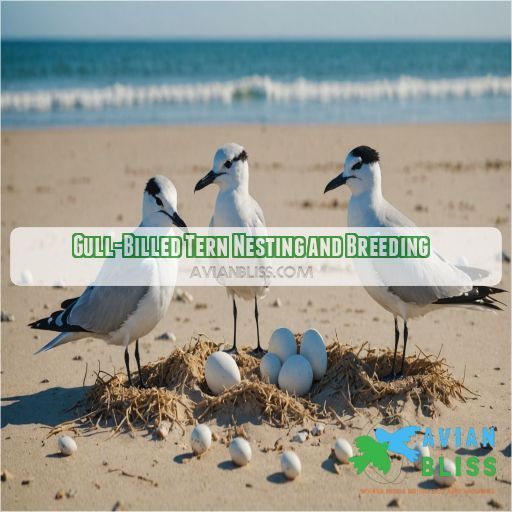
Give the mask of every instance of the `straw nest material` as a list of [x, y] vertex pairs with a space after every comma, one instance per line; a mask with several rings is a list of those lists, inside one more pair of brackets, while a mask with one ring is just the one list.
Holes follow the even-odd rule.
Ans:
[[205, 362], [210, 354], [222, 349], [221, 345], [200, 336], [182, 348], [175, 349], [170, 356], [144, 366], [142, 372], [148, 388], [127, 387], [127, 377], [122, 373], [111, 375], [101, 371], [96, 372], [96, 381], [76, 410], [82, 410], [82, 415], [51, 430], [49, 435], [79, 427], [91, 429], [101, 426], [113, 426], [114, 433], [144, 428], [153, 429], [165, 420], [181, 429], [200, 420], [223, 416], [234, 418], [242, 409], [254, 421], [266, 422], [277, 427], [287, 427], [310, 420], [324, 422], [342, 422], [341, 417], [346, 414], [357, 414], [362, 408], [375, 407], [386, 417], [399, 416], [404, 397], [411, 398], [424, 414], [434, 415], [436, 401], [449, 406], [454, 400], [465, 401], [469, 392], [463, 383], [452, 376], [444, 360], [421, 352], [407, 358], [404, 368], [405, 378], [391, 382], [385, 382], [379, 379], [391, 371], [393, 351], [372, 349], [366, 344], [355, 347], [334, 342], [327, 347], [328, 369], [322, 380], [316, 383], [307, 397], [295, 397], [262, 380], [259, 373], [259, 359], [245, 349], [236, 358], [242, 378], [241, 383], [216, 396], [211, 395], [206, 384], [204, 373]]
[[[334, 343], [327, 347], [328, 357], [328, 366], [326, 374], [320, 382], [315, 385], [311, 393], [317, 399], [321, 397], [325, 400], [329, 396], [339, 393], [352, 411], [373, 406], [377, 407], [387, 420], [399, 419], [404, 400], [411, 399], [419, 411], [428, 416], [435, 416], [437, 402], [450, 407], [455, 400], [465, 402], [470, 395], [477, 396], [465, 386], [463, 381], [454, 378], [443, 357], [424, 354], [419, 348], [417, 353], [407, 357], [404, 364], [403, 377], [389, 382], [381, 379], [392, 371], [393, 349], [372, 349], [367, 342], [358, 347]], [[401, 354], [397, 354], [397, 367], [401, 363]]]

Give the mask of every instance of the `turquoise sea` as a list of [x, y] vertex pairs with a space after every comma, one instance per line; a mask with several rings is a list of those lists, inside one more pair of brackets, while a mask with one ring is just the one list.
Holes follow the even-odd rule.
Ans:
[[337, 41], [315, 42], [298, 41], [294, 42], [122, 41], [2, 41], [2, 87], [1, 100], [3, 128], [94, 125], [230, 123], [383, 123], [464, 122], [510, 120], [511, 55], [509, 42], [357, 42]]

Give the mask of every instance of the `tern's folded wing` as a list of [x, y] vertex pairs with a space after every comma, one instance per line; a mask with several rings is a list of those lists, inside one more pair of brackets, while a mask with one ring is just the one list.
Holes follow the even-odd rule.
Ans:
[[97, 286], [95, 287], [88, 287], [72, 308], [68, 318], [70, 324], [77, 325], [90, 332], [101, 334], [107, 334], [120, 328], [132, 313], [136, 310], [139, 303], [149, 290], [149, 286]]

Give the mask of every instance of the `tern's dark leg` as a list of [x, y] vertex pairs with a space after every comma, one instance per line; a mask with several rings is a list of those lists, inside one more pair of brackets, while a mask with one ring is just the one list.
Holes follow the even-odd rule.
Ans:
[[128, 384], [130, 388], [132, 385], [131, 375], [129, 365], [129, 358], [128, 347], [126, 347], [124, 356], [126, 369], [127, 370], [128, 380]]
[[396, 378], [395, 367], [396, 369], [396, 362], [397, 352], [400, 334], [399, 332], [398, 325], [397, 317], [396, 316], [394, 320], [395, 322], [395, 340], [394, 353], [392, 367], [391, 371], [388, 375], [384, 376], [381, 380], [388, 381], [392, 380]]
[[136, 341], [135, 356], [138, 370], [140, 383], [139, 382], [139, 387], [141, 388], [145, 388], [146, 386], [145, 382], [144, 382], [141, 370], [140, 360], [139, 349], [139, 340], [137, 339]]
[[233, 342], [233, 346], [229, 349], [226, 351], [232, 353], [237, 353], [236, 341], [237, 321], [237, 310], [235, 298], [233, 295], [233, 309], [234, 327]]
[[394, 318], [395, 326], [395, 340], [394, 353], [392, 367], [391, 373], [394, 377], [395, 373], [396, 363], [397, 352], [399, 341], [400, 334], [399, 331], [397, 317]]
[[404, 328], [403, 332], [404, 344], [403, 354], [400, 372], [401, 375], [403, 372], [404, 365], [406, 354], [406, 348], [408, 337], [408, 329], [407, 322], [408, 321], [404, 320]]
[[257, 347], [255, 351], [253, 352], [257, 353], [261, 353], [264, 352], [260, 344], [259, 323], [259, 315], [258, 308], [257, 297], [255, 297], [255, 316], [257, 332]]

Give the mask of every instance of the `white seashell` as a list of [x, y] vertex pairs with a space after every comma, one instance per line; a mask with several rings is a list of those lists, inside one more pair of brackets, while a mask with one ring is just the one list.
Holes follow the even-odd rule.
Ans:
[[286, 360], [281, 369], [278, 379], [279, 387], [283, 390], [295, 395], [300, 396], [307, 394], [311, 387], [313, 380], [313, 371], [307, 359], [300, 355], [293, 355]]
[[440, 464], [436, 465], [434, 476], [434, 480], [442, 487], [449, 487], [455, 483], [456, 479], [456, 467], [455, 463], [451, 460], [447, 458], [443, 458], [443, 475], [439, 474], [441, 469]]
[[238, 384], [241, 382], [241, 378], [239, 369], [234, 359], [228, 354], [222, 351], [218, 351], [210, 355], [206, 361], [205, 370], [205, 376], [209, 389], [215, 394], [220, 394], [226, 389]]
[[325, 374], [327, 367], [327, 353], [323, 339], [320, 333], [315, 329], [309, 329], [304, 334], [301, 341], [300, 354], [308, 360], [313, 370], [314, 380], [320, 380]]
[[293, 436], [292, 441], [292, 442], [303, 443], [308, 439], [309, 435], [307, 431], [306, 430], [302, 430]]
[[210, 429], [207, 425], [201, 424], [195, 427], [192, 431], [191, 438], [191, 444], [193, 452], [197, 455], [199, 455], [207, 451], [211, 447], [212, 439], [212, 434]]
[[282, 364], [291, 356], [297, 353], [297, 347], [294, 334], [288, 329], [283, 327], [277, 329], [273, 332], [269, 341], [269, 352], [278, 356]]
[[281, 361], [277, 355], [273, 353], [269, 352], [261, 359], [260, 366], [260, 373], [263, 380], [271, 384], [277, 385], [278, 381], [278, 376], [282, 366]]
[[231, 442], [229, 448], [231, 458], [234, 463], [239, 466], [244, 466], [248, 464], [252, 457], [252, 452], [251, 447], [248, 441], [242, 437], [235, 437]]
[[342, 438], [337, 438], [335, 442], [334, 450], [336, 458], [339, 462], [347, 464], [349, 462], [349, 458], [353, 457], [353, 449], [350, 443], [346, 439]]
[[164, 439], [168, 436], [171, 426], [170, 422], [165, 420], [158, 425], [156, 432], [160, 439]]
[[77, 452], [77, 445], [75, 441], [72, 437], [65, 435], [59, 437], [58, 442], [58, 447], [62, 454], [68, 456], [72, 455]]
[[422, 468], [422, 461], [423, 457], [430, 457], [430, 451], [428, 446], [424, 446], [421, 444], [417, 444], [414, 446], [414, 450], [418, 452], [419, 456], [417, 460], [414, 464], [416, 468], [416, 469], [421, 470]]
[[311, 432], [313, 436], [319, 436], [323, 434], [325, 430], [325, 425], [321, 424], [315, 424]]
[[281, 468], [287, 479], [293, 480], [299, 476], [302, 468], [300, 460], [298, 456], [293, 451], [287, 451], [282, 454], [281, 459]]

